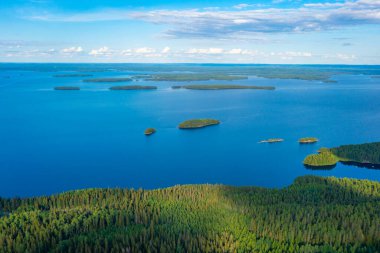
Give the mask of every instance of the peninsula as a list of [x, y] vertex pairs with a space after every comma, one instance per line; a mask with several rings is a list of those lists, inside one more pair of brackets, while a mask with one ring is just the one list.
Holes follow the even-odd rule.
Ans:
[[370, 143], [351, 145], [345, 145], [334, 148], [321, 148], [318, 152], [318, 154], [312, 154], [307, 156], [303, 161], [304, 165], [317, 167], [320, 166], [329, 166], [334, 165], [339, 162], [344, 162], [353, 163], [367, 167], [380, 166], [380, 142], [373, 142], [375, 143]]

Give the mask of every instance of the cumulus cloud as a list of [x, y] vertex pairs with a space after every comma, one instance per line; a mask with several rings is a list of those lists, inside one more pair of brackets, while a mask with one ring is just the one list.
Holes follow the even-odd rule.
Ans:
[[[297, 8], [279, 9], [281, 8], [271, 8], [250, 10], [228, 11], [175, 10], [160, 10], [145, 12], [134, 12], [129, 15], [132, 18], [137, 19], [156, 24], [162, 24], [169, 25], [173, 27], [165, 32], [168, 36], [180, 38], [185, 37], [204, 37], [235, 38], [241, 34], [274, 33], [290, 33], [307, 32], [336, 29], [349, 26], [353, 26], [367, 24], [380, 24], [380, 4], [378, 0], [360, 0], [355, 2], [314, 4], [310, 4]], [[246, 3], [235, 7], [243, 9], [247, 7]]]
[[247, 8], [251, 6], [250, 4], [240, 3], [242, 4], [238, 4], [234, 6], [233, 7], [233, 8], [238, 9], [243, 9]]
[[98, 49], [94, 49], [89, 52], [89, 55], [96, 56], [108, 56], [112, 55], [112, 51], [107, 47], [105, 46], [103, 47], [102, 47]]
[[66, 53], [68, 54], [75, 53], [79, 53], [83, 52], [83, 48], [79, 46], [77, 47], [73, 46], [75, 47], [71, 47], [62, 49], [62, 53]]
[[222, 54], [224, 51], [224, 49], [220, 48], [193, 48], [186, 51], [187, 54]]
[[165, 54], [170, 52], [171, 48], [170, 50], [170, 46], [169, 48], [168, 46], [164, 48], [161, 52], [161, 53]]
[[146, 54], [155, 53], [156, 51], [155, 49], [147, 47], [141, 47], [143, 48], [138, 48], [134, 50], [136, 52], [134, 53], [141, 54]]
[[[14, 49], [0, 52], [0, 57], [13, 58], [33, 59], [37, 57], [41, 58], [58, 57], [66, 58], [76, 56], [84, 61], [95, 59], [95, 61], [104, 59], [125, 62], [215, 62], [219, 62], [262, 63], [296, 63], [315, 62], [338, 63], [351, 63], [356, 61], [358, 57], [353, 54], [348, 54], [339, 52], [332, 54], [321, 54], [304, 51], [282, 51], [272, 52], [243, 48], [221, 48], [217, 47], [203, 48], [187, 48], [173, 50], [168, 47], [160, 49], [145, 47], [140, 48], [118, 49], [110, 49], [106, 46], [91, 50], [87, 54], [67, 53], [62, 53], [62, 50], [57, 50], [53, 48], [47, 49], [34, 49], [30, 50]], [[74, 52], [79, 50], [68, 50]], [[90, 56], [96, 56], [93, 58]]]
[[323, 58], [330, 59], [335, 59], [347, 62], [353, 61], [357, 58], [356, 55], [352, 54], [348, 54], [339, 53], [335, 54], [327, 54], [323, 55]]
[[236, 49], [232, 49], [227, 53], [232, 54], [241, 54], [243, 50], [238, 48], [234, 48]]
[[41, 12], [36, 15], [31, 15], [25, 18], [42, 21], [65, 22], [96, 22], [116, 20], [139, 20], [156, 24], [168, 25], [169, 29], [164, 32], [166, 36], [174, 38], [206, 38], [237, 39], [241, 38], [248, 39], [256, 38], [259, 34], [280, 33], [294, 33], [319, 31], [337, 29], [359, 25], [380, 24], [380, 0], [357, 0], [354, 1], [300, 4], [298, 7], [286, 8], [280, 8], [276, 7], [268, 8], [255, 4], [240, 3], [229, 10], [212, 8], [204, 9], [174, 10], [133, 11], [123, 10], [114, 10], [110, 9], [90, 12], [69, 14], [65, 13], [58, 14]]

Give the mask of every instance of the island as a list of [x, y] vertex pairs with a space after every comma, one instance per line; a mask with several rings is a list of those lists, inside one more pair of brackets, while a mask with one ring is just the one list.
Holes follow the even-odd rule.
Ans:
[[[0, 198], [0, 253], [72, 252], [192, 252], [253, 252], [320, 253], [379, 252], [379, 227], [380, 221], [379, 210], [380, 182], [373, 180], [310, 176], [297, 177], [289, 186], [277, 188], [267, 188], [255, 186], [234, 186], [218, 184], [194, 184], [155, 189], [101, 188], [82, 189], [44, 196]], [[141, 159], [149, 159], [148, 153]]]
[[209, 126], [221, 124], [219, 120], [211, 119], [190, 119], [192, 120], [187, 120], [179, 124], [178, 128], [183, 129], [192, 129], [201, 128]]
[[80, 87], [74, 86], [58, 86], [53, 88], [55, 89], [53, 90], [65, 90], [63, 91], [72, 90], [80, 90]]
[[54, 75], [52, 76], [58, 78], [71, 77], [89, 77], [94, 75], [90, 74], [82, 74], [78, 73], [80, 74], [60, 74]]
[[173, 81], [180, 82], [199, 81], [220, 80], [230, 81], [237, 80], [241, 80], [248, 79], [248, 76], [236, 75], [227, 74], [213, 73], [208, 74], [202, 73], [177, 73], [175, 74], [158, 74], [152, 75], [149, 77], [145, 78], [145, 80], [150, 81]]
[[271, 138], [266, 140], [262, 140], [258, 143], [272, 143], [283, 142], [284, 140], [285, 139], [277, 138]]
[[307, 156], [303, 161], [304, 165], [309, 166], [315, 167], [324, 166], [330, 166], [334, 165], [339, 162], [350, 164], [359, 165], [369, 168], [378, 168], [380, 165], [380, 142], [373, 142], [375, 143], [370, 143], [351, 145], [345, 145], [333, 148], [322, 148], [318, 150], [318, 154], [312, 154]]
[[314, 137], [303, 137], [305, 138], [301, 138], [297, 141], [301, 144], [310, 144], [318, 142], [318, 139]]
[[181, 88], [195, 90], [218, 90], [237, 89], [247, 89], [266, 90], [273, 90], [276, 88], [272, 86], [262, 86], [242, 85], [235, 85], [215, 84], [210, 85], [206, 84], [198, 84], [196, 85], [192, 85], [172, 86], [172, 89], [179, 89]]
[[111, 90], [154, 90], [158, 88], [155, 86], [148, 86], [134, 85], [131, 85], [127, 86], [115, 86], [108, 88]]
[[321, 148], [323, 149], [318, 150], [318, 154], [313, 154], [309, 155], [304, 159], [303, 163], [304, 165], [312, 168], [313, 167], [322, 167], [329, 168], [329, 167], [333, 168], [339, 160], [330, 150], [326, 148]]
[[156, 130], [155, 128], [147, 128], [144, 132], [144, 134], [148, 136], [153, 134], [157, 131]]
[[94, 83], [101, 82], [129, 82], [134, 80], [131, 78], [94, 78], [92, 79], [85, 79], [81, 81], [86, 82], [96, 82]]

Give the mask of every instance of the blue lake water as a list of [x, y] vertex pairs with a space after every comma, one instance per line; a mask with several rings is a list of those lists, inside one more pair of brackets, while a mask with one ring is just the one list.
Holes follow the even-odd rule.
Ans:
[[[276, 86], [276, 91], [256, 90], [232, 90], [216, 91], [172, 90], [171, 85], [183, 84], [176, 82], [160, 82], [138, 81], [139, 85], [158, 85], [157, 91], [108, 91], [109, 83], [82, 83], [83, 77], [59, 78], [51, 77], [58, 72], [48, 71], [26, 71], [19, 68], [0, 71], [0, 196], [33, 196], [91, 187], [112, 187], [155, 188], [182, 184], [205, 183], [220, 183], [234, 185], [252, 185], [270, 187], [281, 187], [291, 184], [296, 177], [306, 174], [380, 180], [380, 170], [369, 169], [339, 164], [333, 170], [325, 171], [306, 170], [302, 163], [305, 156], [323, 147], [333, 147], [341, 145], [380, 141], [380, 79], [365, 75], [339, 75], [332, 77], [337, 83], [325, 83], [314, 81], [268, 79], [251, 76], [248, 80], [233, 81], [237, 84], [269, 85]], [[181, 121], [191, 118], [215, 118], [221, 120], [221, 125], [197, 130], [185, 131], [176, 128]], [[123, 77], [142, 73], [131, 71], [94, 72], [94, 77], [118, 76]], [[321, 140], [316, 145], [299, 145], [297, 139], [313, 135]], [[82, 91], [52, 91], [53, 87], [62, 85], [81, 85]], [[273, 144], [259, 144], [258, 141], [268, 138], [284, 138], [285, 142]], [[143, 133], [147, 127], [157, 128], [157, 133], [147, 138]], [[210, 81], [201, 83], [232, 83], [227, 81]]]

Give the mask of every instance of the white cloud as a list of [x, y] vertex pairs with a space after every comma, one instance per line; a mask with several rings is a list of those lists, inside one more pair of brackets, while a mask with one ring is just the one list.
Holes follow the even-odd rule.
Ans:
[[[243, 3], [236, 5], [229, 10], [223, 9], [210, 8], [182, 10], [167, 10], [135, 11], [110, 9], [79, 13], [57, 13], [59, 14], [39, 12], [35, 15], [26, 16], [27, 19], [55, 22], [96, 22], [118, 20], [140, 20], [156, 24], [168, 25], [169, 29], [165, 33], [166, 37], [183, 38], [207, 38], [230, 39], [236, 40], [240, 39], [245, 40], [256, 38], [261, 34], [276, 33], [295, 33], [319, 31], [338, 29], [360, 25], [376, 24], [380, 24], [380, 0], [365, 0], [347, 1], [344, 2], [318, 3], [311, 3], [289, 8], [280, 8], [276, 7], [266, 8], [259, 4], [253, 4]], [[290, 0], [282, 0], [289, 2]], [[248, 8], [255, 7], [255, 9]]]
[[161, 52], [164, 54], [169, 53], [171, 49], [170, 50], [170, 46], [169, 48], [168, 46], [164, 48]]
[[141, 47], [143, 48], [138, 48], [134, 50], [136, 52], [134, 53], [142, 54], [146, 54], [155, 53], [156, 51], [155, 49], [147, 47]]
[[[217, 38], [226, 39], [230, 38], [235, 39], [240, 36], [250, 34], [254, 36], [265, 33], [295, 33], [337, 29], [344, 27], [350, 27], [358, 25], [371, 24], [380, 24], [380, 5], [379, 1], [360, 0], [355, 2], [336, 3], [328, 4], [311, 4], [296, 8], [272, 8], [248, 10], [220, 11], [182, 10], [159, 10], [144, 12], [134, 12], [129, 14], [130, 17], [136, 19], [157, 24], [164, 24], [172, 27], [165, 32], [169, 36], [179, 38], [195, 37], [204, 38]], [[321, 6], [327, 6], [330, 8], [321, 8]], [[246, 7], [245, 3], [239, 7]]]
[[107, 47], [105, 46], [103, 47], [102, 47], [98, 49], [94, 49], [89, 52], [89, 55], [96, 56], [108, 56], [112, 55], [113, 52]]
[[79, 46], [77, 47], [73, 46], [75, 47], [71, 47], [62, 49], [62, 51], [60, 52], [69, 54], [74, 53], [79, 53], [83, 52], [83, 48]]
[[184, 52], [186, 53], [189, 54], [222, 54], [224, 51], [224, 49], [220, 48], [193, 48], [188, 50]]
[[232, 54], [241, 54], [243, 50], [239, 48], [239, 50], [237, 47], [236, 49], [232, 49], [227, 53]]
[[233, 8], [238, 9], [244, 9], [251, 6], [250, 4], [240, 3], [242, 4], [240, 4], [233, 6]]
[[289, 51], [285, 51], [287, 52], [283, 52], [277, 53], [277, 55], [285, 57], [311, 57], [312, 55], [312, 53], [308, 52], [301, 52]]
[[323, 58], [330, 59], [337, 59], [343, 61], [349, 61], [347, 62], [353, 61], [357, 58], [356, 55], [352, 54], [345, 54], [341, 53], [337, 53], [335, 54], [327, 54], [323, 55]]

